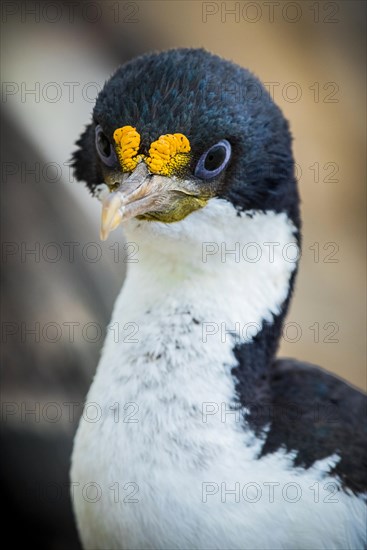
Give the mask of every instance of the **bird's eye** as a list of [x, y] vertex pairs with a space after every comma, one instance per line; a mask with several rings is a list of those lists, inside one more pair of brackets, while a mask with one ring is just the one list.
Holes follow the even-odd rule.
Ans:
[[109, 167], [114, 167], [117, 163], [117, 158], [114, 150], [110, 142], [106, 136], [103, 132], [101, 126], [97, 124], [95, 131], [95, 142], [97, 151], [100, 158], [105, 165]]
[[195, 176], [199, 178], [207, 180], [215, 177], [223, 171], [229, 162], [231, 155], [231, 144], [226, 140], [221, 140], [202, 155], [197, 164], [195, 170]]

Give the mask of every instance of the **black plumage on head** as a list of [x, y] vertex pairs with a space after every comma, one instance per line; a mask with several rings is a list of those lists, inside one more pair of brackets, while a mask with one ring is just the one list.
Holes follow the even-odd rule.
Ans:
[[285, 212], [299, 228], [299, 202], [288, 123], [260, 81], [247, 70], [202, 49], [178, 49], [160, 53], [151, 53], [135, 59], [120, 67], [105, 85], [98, 97], [93, 113], [93, 120], [81, 137], [73, 161], [77, 179], [85, 181], [91, 190], [102, 181], [101, 165], [95, 150], [94, 135], [96, 124], [100, 124], [112, 144], [114, 129], [128, 125], [135, 127], [141, 136], [141, 152], [147, 154], [151, 143], [166, 133], [182, 133], [191, 141], [192, 159], [189, 169], [192, 176], [198, 158], [211, 146], [222, 139], [226, 139], [232, 144], [232, 157], [217, 195], [230, 201], [241, 211], [255, 209]]

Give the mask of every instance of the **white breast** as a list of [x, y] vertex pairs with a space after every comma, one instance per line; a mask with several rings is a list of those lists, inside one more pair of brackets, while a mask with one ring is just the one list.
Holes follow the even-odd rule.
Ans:
[[[291, 457], [282, 452], [256, 460], [261, 443], [243, 423], [239, 415], [228, 411], [234, 403], [236, 385], [230, 370], [236, 363], [233, 353], [233, 338], [227, 331], [233, 332], [244, 341], [252, 339], [264, 319], [271, 321], [287, 295], [289, 280], [296, 263], [284, 255], [284, 247], [295, 242], [293, 226], [284, 214], [256, 213], [252, 218], [236, 216], [232, 205], [215, 199], [210, 206], [191, 215], [180, 223], [169, 225], [132, 221], [129, 228], [139, 246], [138, 263], [129, 265], [127, 280], [117, 301], [97, 372], [87, 398], [87, 406], [77, 432], [72, 460], [73, 503], [84, 548], [133, 549], [211, 548], [216, 549], [269, 548], [356, 548], [362, 535], [363, 503], [340, 492], [330, 496], [336, 480], [326, 473], [338, 457], [331, 457], [306, 471], [293, 469]], [[256, 263], [237, 258], [236, 252], [223, 257], [223, 241], [228, 252], [254, 241], [263, 253]], [[203, 242], [218, 245], [205, 247], [206, 255], [203, 262]], [[251, 259], [258, 248], [246, 249]]]

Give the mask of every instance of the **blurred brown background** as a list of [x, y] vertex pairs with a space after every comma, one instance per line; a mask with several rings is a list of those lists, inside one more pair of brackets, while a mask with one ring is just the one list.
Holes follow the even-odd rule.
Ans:
[[[274, 99], [291, 122], [303, 207], [303, 253], [297, 285], [280, 353], [319, 364], [361, 388], [366, 388], [365, 201], [366, 164], [365, 159], [365, 90], [366, 5], [365, 1], [320, 2], [265, 2], [138, 1], [64, 2], [3, 2], [2, 7], [2, 259], [3, 263], [2, 340], [3, 345], [2, 366], [3, 436], [7, 451], [3, 453], [2, 486], [8, 501], [8, 517], [39, 529], [34, 541], [42, 548], [78, 547], [71, 515], [67, 484], [67, 473], [72, 439], [81, 405], [96, 365], [113, 303], [123, 280], [126, 264], [122, 255], [116, 263], [111, 245], [119, 238], [117, 231], [107, 243], [98, 242], [100, 207], [80, 184], [74, 183], [68, 164], [76, 139], [89, 119], [97, 92], [119, 64], [149, 50], [188, 46], [200, 46], [249, 68], [273, 90]], [[78, 404], [72, 417], [67, 416], [64, 401]], [[15, 534], [22, 544], [25, 530]]]

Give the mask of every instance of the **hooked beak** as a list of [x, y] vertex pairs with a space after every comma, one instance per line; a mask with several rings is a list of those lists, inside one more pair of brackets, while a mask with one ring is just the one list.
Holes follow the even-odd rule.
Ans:
[[[189, 180], [182, 180], [165, 176], [151, 174], [145, 163], [141, 162], [126, 180], [121, 183], [116, 191], [110, 192], [102, 203], [102, 217], [100, 235], [101, 240], [106, 240], [111, 232], [124, 222], [134, 217], [143, 215], [153, 212], [166, 214], [161, 221], [177, 221], [192, 211], [205, 205], [206, 201], [198, 197], [198, 191], [194, 183]], [[167, 219], [167, 213], [179, 211], [178, 202], [184, 204], [188, 202], [192, 205], [188, 212], [186, 206], [184, 215], [178, 217], [173, 214]]]
[[101, 222], [100, 237], [103, 241], [107, 239], [111, 231], [115, 229], [123, 222], [137, 215], [145, 213], [150, 206], [153, 206], [154, 201], [153, 197], [150, 197], [149, 189], [151, 182], [151, 177], [145, 164], [141, 162], [128, 178], [120, 185], [116, 191], [110, 193], [102, 202], [102, 217]]

